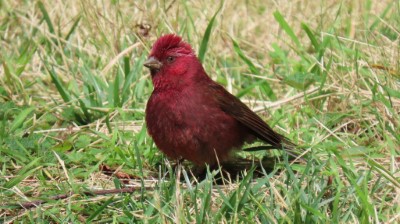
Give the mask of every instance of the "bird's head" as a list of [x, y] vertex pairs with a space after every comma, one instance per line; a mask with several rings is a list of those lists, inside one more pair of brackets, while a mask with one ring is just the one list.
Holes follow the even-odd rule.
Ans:
[[165, 82], [167, 79], [170, 83], [177, 80], [181, 82], [183, 80], [188, 79], [191, 74], [195, 72], [199, 65], [202, 67], [200, 63], [195, 55], [194, 51], [190, 45], [181, 39], [182, 38], [174, 34], [168, 34], [159, 38], [154, 44], [148, 57], [148, 60], [144, 62], [144, 66], [150, 69], [151, 76], [155, 85], [159, 82]]

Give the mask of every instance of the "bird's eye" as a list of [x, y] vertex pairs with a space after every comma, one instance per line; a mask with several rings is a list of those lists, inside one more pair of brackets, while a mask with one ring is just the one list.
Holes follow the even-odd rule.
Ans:
[[167, 56], [167, 62], [170, 63], [174, 62], [175, 58], [173, 56], [169, 56], [168, 58]]

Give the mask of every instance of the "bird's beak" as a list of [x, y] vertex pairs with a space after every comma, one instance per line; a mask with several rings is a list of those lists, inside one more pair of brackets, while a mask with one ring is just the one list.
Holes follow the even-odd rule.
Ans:
[[155, 70], [159, 70], [161, 68], [162, 64], [160, 61], [153, 57], [151, 57], [143, 63], [144, 66], [152, 70], [154, 69]]

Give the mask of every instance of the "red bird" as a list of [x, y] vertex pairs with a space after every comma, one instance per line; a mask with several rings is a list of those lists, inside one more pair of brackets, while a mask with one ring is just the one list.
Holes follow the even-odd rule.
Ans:
[[211, 79], [207, 74], [191, 46], [176, 35], [169, 34], [161, 37], [155, 42], [148, 59], [143, 65], [150, 69], [154, 89], [146, 107], [146, 121], [149, 134], [153, 139], [158, 148], [169, 157], [175, 159], [186, 159], [200, 165], [209, 164], [214, 166], [217, 160], [221, 161], [226, 160], [232, 150], [239, 149], [244, 143], [258, 138], [278, 149], [293, 149], [295, 145], [281, 135], [277, 133], [256, 114], [237, 98]]

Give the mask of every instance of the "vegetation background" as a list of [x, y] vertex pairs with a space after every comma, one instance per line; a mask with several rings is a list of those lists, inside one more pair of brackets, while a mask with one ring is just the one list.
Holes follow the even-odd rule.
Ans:
[[[400, 133], [400, 46], [400, 1], [386, 0], [259, 1], [194, 1], [172, 0], [144, 1], [91, 1], [87, 0], [53, 1], [0, 0], [0, 222], [62, 223], [66, 222], [167, 223], [398, 223], [400, 219]], [[251, 159], [256, 166], [262, 157], [273, 158], [268, 169], [250, 169], [242, 171], [238, 177], [226, 175], [217, 182], [215, 175], [218, 171], [210, 171], [204, 180], [195, 180], [185, 168], [177, 173], [184, 179], [176, 178], [168, 161], [157, 149], [147, 134], [144, 122], [144, 108], [153, 88], [148, 72], [142, 65], [153, 43], [161, 34], [177, 33], [194, 46], [209, 74], [263, 117], [275, 129], [307, 149], [304, 153], [308, 161], [293, 164], [279, 157], [279, 152], [238, 153], [238, 157]], [[125, 186], [135, 190], [129, 194], [89, 195], [91, 191], [120, 188]], [[40, 201], [36, 206], [28, 202]]]

